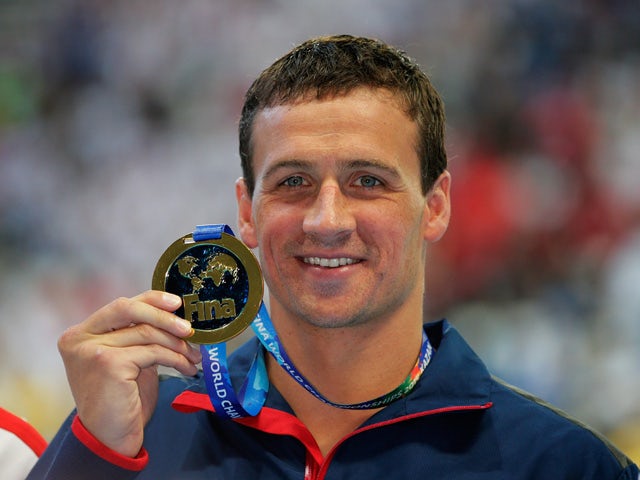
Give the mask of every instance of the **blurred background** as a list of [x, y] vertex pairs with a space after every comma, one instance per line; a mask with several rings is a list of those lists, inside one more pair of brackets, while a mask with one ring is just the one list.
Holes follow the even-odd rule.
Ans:
[[329, 0], [325, 1], [245, 0], [54, 1], [0, 0], [0, 404], [26, 418], [49, 439], [73, 405], [55, 342], [63, 330], [119, 295], [132, 296], [149, 287], [156, 260], [169, 244], [201, 223], [237, 223], [233, 183], [240, 174], [236, 129], [244, 91], [259, 72], [294, 45], [315, 34], [348, 33], [378, 37], [409, 52], [431, 76], [447, 105], [450, 166], [453, 176], [453, 218], [449, 232], [430, 252], [428, 264], [427, 321], [447, 316], [498, 376], [551, 401], [609, 436], [638, 462], [640, 434], [640, 81], [640, 3], [636, 0], [578, 0], [570, 2], [535, 0]]

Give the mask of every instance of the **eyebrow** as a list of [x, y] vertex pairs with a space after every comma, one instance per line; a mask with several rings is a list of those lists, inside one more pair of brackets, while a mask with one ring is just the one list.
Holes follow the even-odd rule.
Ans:
[[294, 159], [289, 160], [285, 160], [279, 161], [269, 167], [264, 174], [264, 178], [268, 178], [274, 174], [278, 171], [282, 169], [299, 169], [307, 171], [311, 168], [310, 162]]
[[[340, 163], [340, 169], [344, 171], [349, 170], [353, 170], [362, 168], [367, 169], [374, 169], [381, 170], [392, 176], [399, 178], [400, 174], [396, 168], [379, 161], [368, 159], [356, 159]], [[267, 178], [282, 169], [299, 169], [305, 171], [311, 170], [313, 166], [312, 162], [296, 159], [277, 161], [265, 171], [264, 177]]]
[[400, 177], [398, 170], [394, 167], [390, 166], [387, 164], [376, 160], [366, 159], [357, 159], [346, 162], [343, 168], [344, 170], [354, 169], [365, 168], [381, 170], [388, 174], [396, 177]]

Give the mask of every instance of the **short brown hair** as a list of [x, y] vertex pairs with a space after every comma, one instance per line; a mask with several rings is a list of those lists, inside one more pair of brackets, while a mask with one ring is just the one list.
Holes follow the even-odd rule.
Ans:
[[415, 62], [402, 51], [374, 39], [344, 35], [309, 39], [276, 61], [262, 72], [247, 91], [239, 125], [239, 147], [242, 171], [249, 193], [253, 195], [255, 180], [252, 165], [252, 150], [251, 139], [253, 122], [258, 111], [266, 108], [292, 103], [310, 95], [320, 99], [346, 94], [358, 87], [383, 88], [392, 92], [405, 106], [407, 115], [417, 124], [419, 133], [417, 152], [420, 162], [422, 191], [426, 194], [447, 166], [447, 159], [444, 143], [444, 127], [445, 119], [443, 102], [428, 77]]

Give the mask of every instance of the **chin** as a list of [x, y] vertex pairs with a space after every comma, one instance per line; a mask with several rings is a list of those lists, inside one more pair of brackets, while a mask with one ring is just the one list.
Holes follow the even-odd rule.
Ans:
[[368, 316], [361, 311], [353, 315], [345, 315], [345, 311], [338, 314], [334, 312], [328, 312], [324, 314], [315, 309], [311, 312], [305, 312], [300, 314], [299, 317], [308, 324], [318, 328], [327, 329], [347, 328], [361, 325], [367, 322]]

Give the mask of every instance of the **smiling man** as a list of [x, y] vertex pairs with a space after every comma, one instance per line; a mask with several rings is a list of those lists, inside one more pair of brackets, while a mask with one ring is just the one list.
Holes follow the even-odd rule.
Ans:
[[[242, 479], [545, 479], [638, 479], [638, 468], [599, 435], [527, 394], [495, 380], [457, 332], [445, 321], [423, 325], [424, 272], [427, 249], [445, 233], [450, 215], [450, 179], [444, 147], [444, 116], [442, 102], [425, 74], [405, 54], [381, 42], [364, 38], [338, 36], [312, 39], [295, 48], [264, 71], [248, 90], [240, 124], [240, 148], [243, 176], [236, 184], [240, 237], [250, 248], [259, 248], [259, 259], [269, 291], [270, 314], [278, 339], [275, 353], [255, 339], [242, 346], [230, 359], [231, 377], [239, 382], [248, 375], [256, 359], [263, 359], [270, 386], [263, 408], [254, 416], [226, 418], [220, 408], [216, 412], [197, 365], [202, 355], [185, 340], [192, 326], [171, 313], [179, 307], [181, 299], [155, 290], [115, 301], [66, 332], [58, 342], [77, 406], [32, 473], [31, 478]], [[158, 380], [157, 365], [175, 367], [183, 377]]]

